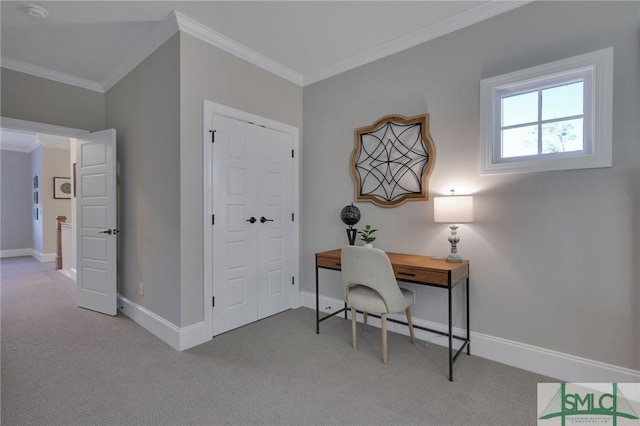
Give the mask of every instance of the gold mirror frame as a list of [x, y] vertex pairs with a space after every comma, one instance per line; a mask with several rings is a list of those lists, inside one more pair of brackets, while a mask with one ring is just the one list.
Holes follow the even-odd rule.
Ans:
[[398, 115], [391, 115], [383, 117], [370, 126], [355, 129], [355, 147], [352, 153], [350, 163], [350, 172], [355, 184], [355, 194], [356, 200], [369, 201], [381, 207], [394, 207], [410, 200], [428, 200], [428, 177], [431, 173], [435, 162], [435, 146], [429, 135], [429, 114], [409, 118]]

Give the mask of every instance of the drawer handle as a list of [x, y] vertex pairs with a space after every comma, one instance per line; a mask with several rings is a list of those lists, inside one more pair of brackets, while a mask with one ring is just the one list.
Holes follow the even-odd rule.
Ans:
[[336, 262], [335, 266], [336, 265], [337, 266], [341, 266], [341, 263], [340, 262]]
[[417, 275], [413, 273], [399, 272], [398, 272], [398, 275], [409, 276], [414, 277]]

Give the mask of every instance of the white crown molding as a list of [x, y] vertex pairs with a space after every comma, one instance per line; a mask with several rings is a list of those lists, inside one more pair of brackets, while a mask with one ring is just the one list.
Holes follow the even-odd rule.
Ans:
[[3, 56], [0, 65], [4, 68], [47, 79], [98, 92], [104, 93], [105, 91], [100, 83], [90, 80], [82, 78], [69, 74], [34, 65]]
[[257, 52], [237, 42], [184, 15], [174, 10], [173, 14], [177, 19], [178, 25], [181, 31], [203, 41], [221, 49], [235, 56], [266, 70], [302, 87], [303, 76], [299, 73]]
[[149, 37], [128, 54], [125, 60], [103, 81], [102, 85], [106, 91], [137, 66], [178, 31], [182, 32], [232, 54], [272, 73], [288, 80], [298, 85], [302, 85], [303, 79], [302, 75], [270, 59], [265, 56], [214, 31], [208, 27], [174, 10], [159, 24], [153, 30]]
[[113, 70], [108, 75], [102, 82], [105, 92], [111, 88], [120, 80], [124, 77], [141, 63], [175, 34], [179, 29], [176, 14], [172, 11], [163, 21], [154, 28], [146, 39], [139, 43], [128, 53], [123, 61]]
[[361, 54], [357, 55], [315, 72], [305, 75], [303, 85], [306, 86], [391, 55], [444, 35], [493, 17], [529, 3], [534, 0], [517, 0], [515, 1], [492, 1], [449, 18], [379, 46]]
[[366, 64], [476, 23], [524, 5], [534, 0], [516, 0], [514, 1], [492, 1], [380, 46], [305, 76], [243, 45], [176, 11], [171, 12], [163, 21], [154, 28], [148, 38], [136, 46], [116, 68], [101, 82], [97, 82], [41, 67], [6, 57], [2, 57], [1, 67], [103, 93], [107, 91], [177, 32], [181, 31], [214, 46], [280, 77], [300, 86], [305, 86]]

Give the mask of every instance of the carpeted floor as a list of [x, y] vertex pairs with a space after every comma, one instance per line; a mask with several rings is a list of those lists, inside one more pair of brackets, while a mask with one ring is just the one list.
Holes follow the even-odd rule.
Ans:
[[314, 312], [305, 308], [285, 312], [217, 337], [210, 342], [184, 352], [177, 352], [124, 316], [111, 317], [75, 307], [75, 283], [54, 270], [53, 264], [42, 264], [31, 258], [13, 258], [1, 260], [1, 345], [1, 421], [3, 425], [323, 425], [536, 425], [536, 384], [550, 379], [477, 357], [462, 355], [455, 366], [455, 382], [447, 381], [447, 354], [445, 348], [420, 342], [412, 346], [405, 336], [389, 333], [389, 365], [383, 365], [379, 358], [380, 337], [378, 328], [370, 328], [366, 334], [360, 330], [359, 351], [353, 351], [350, 342], [350, 322], [335, 317], [323, 323], [320, 336], [314, 333]]

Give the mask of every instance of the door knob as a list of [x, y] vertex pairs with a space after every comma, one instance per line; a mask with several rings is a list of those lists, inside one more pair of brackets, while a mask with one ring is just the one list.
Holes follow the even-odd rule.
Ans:
[[256, 222], [257, 221], [255, 217], [251, 217], [251, 218], [246, 220], [246, 221], [251, 223], [252, 224]]
[[260, 219], [261, 224], [262, 223], [269, 222], [273, 222], [273, 219], [266, 219], [263, 215]]
[[112, 234], [112, 230], [110, 229], [104, 231], [100, 231], [100, 233], [108, 234], [110, 235]]

